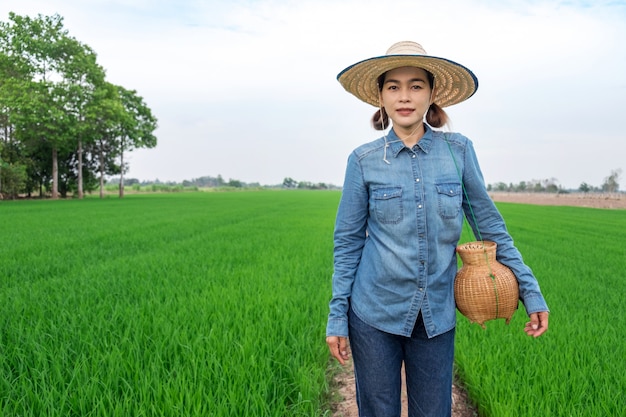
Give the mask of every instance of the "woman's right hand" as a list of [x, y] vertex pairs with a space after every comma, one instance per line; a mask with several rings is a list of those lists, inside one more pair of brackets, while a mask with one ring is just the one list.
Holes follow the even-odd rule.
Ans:
[[326, 338], [326, 342], [329, 348], [331, 355], [339, 361], [343, 366], [345, 363], [345, 361], [349, 359], [348, 346], [348, 341], [346, 337], [333, 336], [329, 336]]

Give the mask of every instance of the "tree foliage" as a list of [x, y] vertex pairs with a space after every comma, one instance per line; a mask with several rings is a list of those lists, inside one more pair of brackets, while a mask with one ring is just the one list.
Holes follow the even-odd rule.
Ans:
[[611, 171], [610, 176], [606, 177], [602, 185], [602, 191], [612, 193], [619, 192], [619, 180], [622, 172], [621, 169], [616, 169]]
[[137, 92], [133, 90], [128, 90], [122, 87], [118, 87], [118, 92], [124, 111], [122, 112], [123, 116], [119, 125], [118, 148], [121, 159], [121, 174], [119, 188], [119, 195], [123, 198], [124, 188], [123, 175], [125, 171], [124, 160], [124, 152], [131, 151], [136, 148], [153, 148], [156, 144], [157, 140], [153, 133], [157, 125], [156, 119]]
[[[16, 167], [16, 172], [26, 171], [17, 186], [22, 194], [37, 191], [41, 194], [50, 190], [52, 198], [72, 192], [80, 198], [83, 194], [83, 189], [92, 190], [104, 175], [124, 172], [123, 154], [137, 148], [156, 146], [156, 119], [136, 91], [106, 83], [104, 70], [97, 62], [97, 55], [91, 48], [70, 36], [63, 26], [63, 19], [60, 15], [29, 17], [9, 13], [9, 22], [0, 22], [0, 139], [4, 145], [0, 149], [0, 158], [3, 162], [5, 172], [11, 172], [8, 167]], [[6, 192], [0, 181], [0, 192]]]

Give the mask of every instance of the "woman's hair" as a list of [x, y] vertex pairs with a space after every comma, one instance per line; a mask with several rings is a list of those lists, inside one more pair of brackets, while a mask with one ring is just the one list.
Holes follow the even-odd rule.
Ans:
[[[430, 106], [426, 114], [426, 121], [431, 127], [439, 128], [447, 124], [449, 120], [447, 113], [437, 104], [433, 102]], [[376, 111], [372, 117], [371, 122], [374, 129], [379, 130], [383, 130], [389, 126], [389, 118], [384, 108], [382, 107]], [[379, 92], [383, 92], [382, 91], [386, 74], [386, 72], [379, 76], [377, 81]], [[426, 71], [431, 90], [434, 86], [434, 77], [430, 72]]]

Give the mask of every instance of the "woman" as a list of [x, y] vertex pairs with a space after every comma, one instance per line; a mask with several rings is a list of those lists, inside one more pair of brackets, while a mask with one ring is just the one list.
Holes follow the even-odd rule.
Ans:
[[530, 318], [524, 330], [530, 336], [538, 337], [548, 329], [548, 308], [535, 278], [517, 250], [501, 216], [487, 193], [472, 143], [463, 135], [432, 130], [447, 125], [447, 116], [442, 108], [465, 100], [475, 93], [478, 83], [473, 73], [463, 66], [447, 59], [428, 56], [418, 43], [400, 42], [392, 46], [385, 55], [361, 61], [347, 68], [338, 75], [338, 80], [349, 93], [378, 108], [373, 118], [373, 126], [379, 130], [393, 126], [382, 138], [360, 146], [349, 156], [343, 190], [335, 225], [333, 290], [326, 335], [331, 354], [342, 364], [348, 357], [348, 336], [353, 357], [360, 417], [400, 416], [401, 403], [401, 366], [405, 364], [409, 416], [450, 416], [456, 310], [453, 289], [457, 265], [455, 249], [460, 237], [464, 213], [477, 236], [497, 243], [497, 259], [512, 270], [518, 279], [521, 299]]

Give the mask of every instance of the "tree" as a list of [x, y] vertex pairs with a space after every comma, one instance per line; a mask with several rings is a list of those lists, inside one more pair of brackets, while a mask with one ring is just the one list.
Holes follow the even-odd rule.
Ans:
[[582, 183], [581, 183], [578, 189], [579, 191], [584, 193], [588, 193], [591, 189], [590, 185], [585, 182], [584, 182]]
[[[7, 168], [12, 165], [25, 167], [28, 177], [25, 186], [29, 191], [39, 186], [40, 194], [52, 184], [51, 197], [57, 199], [61, 185], [63, 195], [70, 190], [76, 192], [79, 198], [83, 197], [85, 179], [92, 186], [98, 171], [102, 194], [104, 174], [120, 174], [120, 196], [123, 196], [124, 154], [136, 148], [156, 146], [157, 139], [154, 135], [157, 125], [156, 119], [136, 91], [106, 83], [104, 70], [97, 64], [95, 51], [68, 35], [63, 26], [63, 19], [59, 15], [31, 18], [9, 13], [9, 23], [0, 22], [0, 125], [1, 139], [7, 144], [0, 157], [7, 156], [3, 161]], [[121, 163], [115, 164], [118, 156]]]
[[[0, 79], [9, 79], [6, 83], [0, 82], [0, 109], [8, 115], [6, 125], [14, 129], [15, 135], [24, 145], [23, 151], [27, 159], [44, 162], [45, 157], [39, 153], [48, 149], [51, 169], [43, 168], [40, 163], [31, 164], [30, 172], [40, 181], [52, 181], [52, 198], [58, 197], [59, 171], [64, 171], [65, 179], [77, 183], [70, 186], [82, 199], [84, 176], [92, 177], [91, 170], [83, 165], [87, 162], [93, 167], [93, 162], [83, 160], [98, 138], [98, 127], [92, 125], [93, 119], [89, 120], [87, 113], [98, 106], [97, 102], [101, 97], [96, 94], [104, 84], [105, 74], [103, 68], [98, 65], [95, 52], [69, 35], [63, 28], [63, 18], [57, 15], [47, 17], [39, 15], [34, 19], [10, 13], [10, 23], [0, 22]], [[66, 167], [59, 167], [59, 161], [66, 163]]]
[[135, 90], [128, 90], [122, 87], [118, 86], [118, 91], [121, 102], [125, 112], [120, 125], [118, 141], [118, 147], [120, 158], [120, 174], [119, 195], [121, 199], [124, 195], [124, 174], [125, 170], [124, 159], [125, 152], [138, 148], [152, 148], [156, 146], [157, 140], [153, 133], [157, 127], [157, 119], [153, 116], [151, 111], [144, 102], [142, 97], [139, 96]]
[[286, 177], [283, 182], [283, 187], [286, 188], [296, 188], [298, 184], [299, 183], [290, 177]]
[[63, 18], [58, 15], [50, 16], [39, 15], [35, 19], [10, 12], [9, 17], [10, 23], [1, 23], [3, 53], [10, 57], [10, 61], [15, 72], [21, 75], [19, 79], [21, 88], [13, 90], [14, 94], [11, 101], [12, 107], [9, 112], [10, 123], [14, 125], [18, 138], [31, 142], [44, 141], [51, 144], [52, 179], [52, 198], [58, 198], [58, 151], [66, 151], [67, 142], [73, 136], [74, 116], [72, 103], [76, 90], [71, 88], [73, 79], [72, 70], [77, 67], [72, 63], [80, 46], [63, 28]]
[[610, 175], [604, 179], [604, 182], [601, 187], [602, 191], [610, 193], [615, 193], [619, 191], [619, 181], [622, 171], [621, 169], [616, 169], [611, 171]]
[[0, 166], [1, 168], [0, 175], [2, 179], [2, 187], [0, 195], [0, 200], [3, 194], [12, 199], [17, 197], [19, 193], [24, 187], [26, 176], [26, 171], [25, 166], [12, 164], [14, 165], [5, 164], [0, 159]]
[[89, 134], [94, 139], [91, 143], [91, 150], [97, 163], [96, 164], [99, 180], [100, 197], [103, 198], [104, 194], [104, 179], [105, 175], [115, 175], [120, 174], [121, 170], [119, 166], [115, 163], [119, 150], [115, 140], [122, 134], [120, 128], [123, 122], [125, 115], [125, 110], [120, 99], [117, 86], [106, 82], [97, 87], [93, 94], [92, 99], [86, 106], [85, 117], [86, 126], [91, 130]]
[[228, 186], [236, 188], [242, 188], [243, 186], [243, 182], [239, 180], [233, 179], [229, 179], [228, 184]]
[[95, 142], [98, 137], [93, 134], [94, 130], [87, 121], [87, 114], [89, 103], [98, 102], [99, 97], [96, 93], [99, 87], [104, 85], [104, 70], [96, 63], [96, 55], [89, 47], [72, 39], [68, 41], [72, 49], [71, 58], [67, 62], [65, 67], [66, 81], [64, 85], [70, 94], [67, 103], [67, 110], [72, 115], [77, 127], [74, 140], [76, 144], [77, 164], [76, 170], [77, 174], [77, 190], [78, 198], [83, 198], [83, 178], [85, 173], [83, 169], [83, 145]]
[[507, 185], [503, 182], [498, 182], [495, 186], [495, 191], [503, 192], [508, 190]]
[[16, 104], [16, 98], [20, 92], [26, 89], [25, 85], [29, 78], [27, 67], [20, 57], [6, 53], [11, 40], [5, 24], [0, 21], [0, 191], [13, 196], [26, 188], [23, 172], [25, 172], [28, 160], [25, 158], [23, 146], [16, 140], [15, 129], [10, 120], [12, 110]]

